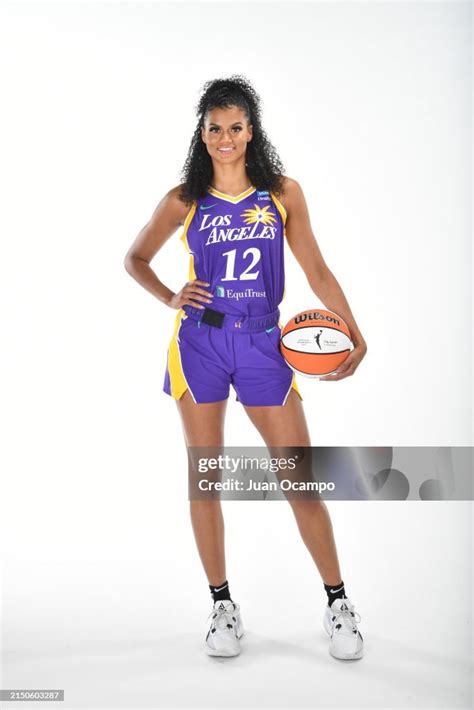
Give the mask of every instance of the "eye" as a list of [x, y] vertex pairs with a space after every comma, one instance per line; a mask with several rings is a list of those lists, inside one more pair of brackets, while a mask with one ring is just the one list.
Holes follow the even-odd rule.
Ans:
[[[220, 130], [219, 127], [215, 126], [212, 126], [209, 128], [209, 132], [214, 133], [219, 131]], [[242, 131], [242, 127], [240, 126], [234, 126], [232, 130], [239, 132], [241, 132]]]

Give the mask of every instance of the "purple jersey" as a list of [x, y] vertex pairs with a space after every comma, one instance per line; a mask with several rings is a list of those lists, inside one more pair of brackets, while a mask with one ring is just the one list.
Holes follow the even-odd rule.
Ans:
[[211, 308], [232, 315], [242, 315], [257, 316], [275, 311], [283, 298], [284, 288], [284, 227], [286, 219], [286, 211], [274, 194], [267, 191], [260, 191], [253, 186], [234, 198], [209, 187], [207, 195], [194, 201], [185, 221], [183, 233], [180, 237], [190, 255], [189, 280], [198, 279], [211, 284], [208, 288], [215, 296]]
[[188, 388], [195, 403], [209, 403], [227, 399], [231, 383], [241, 403], [247, 406], [284, 406], [292, 387], [301, 398], [294, 374], [280, 352], [280, 327], [277, 323], [279, 305], [284, 294], [284, 230], [286, 219], [285, 209], [274, 194], [251, 187], [234, 198], [210, 187], [205, 197], [194, 200], [185, 221], [181, 239], [190, 254], [189, 280], [199, 279], [210, 284], [208, 288], [214, 295], [211, 306], [203, 310], [185, 305], [177, 312], [174, 333], [169, 345], [163, 390], [175, 399], [180, 399]]

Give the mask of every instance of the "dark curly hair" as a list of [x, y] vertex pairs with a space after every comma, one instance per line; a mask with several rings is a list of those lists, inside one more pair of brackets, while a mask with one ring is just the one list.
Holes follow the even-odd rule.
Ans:
[[181, 188], [179, 197], [184, 202], [189, 203], [198, 198], [205, 196], [213, 178], [212, 160], [202, 139], [201, 132], [207, 112], [215, 108], [239, 107], [245, 112], [247, 120], [253, 127], [252, 140], [247, 144], [246, 157], [247, 174], [251, 183], [259, 190], [267, 190], [279, 195], [282, 191], [284, 167], [275, 149], [269, 140], [262, 126], [261, 119], [260, 97], [247, 79], [241, 75], [233, 75], [226, 79], [218, 79], [207, 81], [203, 86], [199, 101], [195, 108], [198, 121], [181, 175]]

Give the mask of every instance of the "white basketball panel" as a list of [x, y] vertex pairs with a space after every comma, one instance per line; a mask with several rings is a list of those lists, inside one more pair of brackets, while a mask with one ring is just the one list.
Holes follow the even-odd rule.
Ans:
[[282, 344], [290, 349], [305, 353], [318, 353], [331, 354], [351, 349], [352, 343], [346, 334], [336, 330], [322, 326], [310, 326], [298, 328], [285, 334], [282, 339]]

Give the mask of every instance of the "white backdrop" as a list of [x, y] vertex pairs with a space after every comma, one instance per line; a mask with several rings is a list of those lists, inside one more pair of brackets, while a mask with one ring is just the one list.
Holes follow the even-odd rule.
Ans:
[[[333, 503], [331, 511], [346, 589], [362, 615], [368, 648], [365, 660], [349, 669], [329, 658], [320, 622], [326, 596], [286, 503], [225, 503], [229, 584], [249, 626], [244, 653], [227, 666], [201, 658], [210, 597], [195, 549], [188, 517], [186, 457], [176, 404], [162, 392], [166, 352], [176, 314], [139, 287], [123, 270], [123, 255], [166, 191], [177, 184], [195, 124], [194, 107], [204, 81], [242, 72], [263, 96], [263, 124], [291, 176], [302, 184], [321, 251], [343, 288], [370, 350], [354, 377], [335, 383], [298, 378], [313, 445], [471, 445], [471, 67], [472, 5], [461, 2], [337, 2], [85, 3], [5, 3], [0, 6], [1, 114], [1, 269], [3, 354], [1, 507], [3, 688], [65, 688], [68, 707], [253, 707], [308, 707], [317, 696], [322, 707], [469, 707], [469, 623], [452, 624], [452, 608], [471, 604], [471, 503]], [[187, 280], [188, 260], [177, 231], [151, 264], [161, 279], [176, 291]], [[282, 321], [318, 303], [288, 249]], [[257, 445], [261, 442], [231, 390], [226, 429], [228, 445]], [[256, 701], [254, 688], [267, 688]]]

